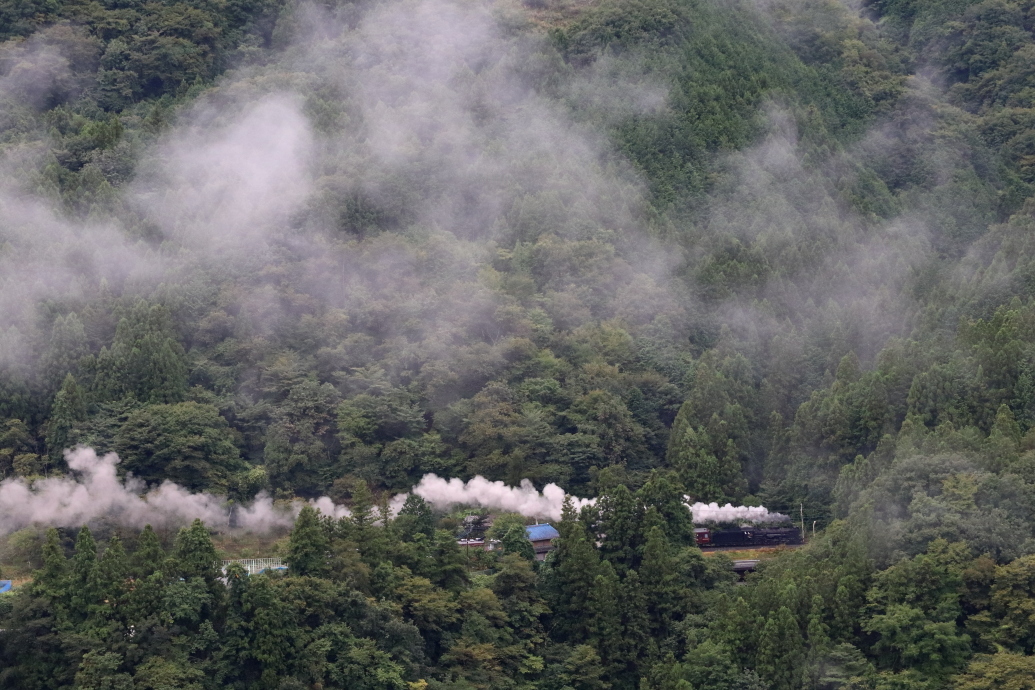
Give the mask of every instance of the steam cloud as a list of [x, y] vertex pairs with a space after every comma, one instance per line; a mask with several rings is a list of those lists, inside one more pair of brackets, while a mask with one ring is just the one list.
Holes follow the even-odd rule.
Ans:
[[[301, 505], [300, 500], [291, 506], [276, 506], [268, 496], [260, 493], [249, 507], [234, 507], [232, 520], [225, 498], [207, 493], [194, 493], [168, 480], [148, 492], [144, 481], [131, 477], [122, 480], [116, 474], [119, 457], [114, 452], [99, 456], [93, 448], [77, 448], [65, 452], [68, 465], [79, 476], [40, 479], [30, 483], [20, 477], [0, 481], [0, 534], [6, 534], [33, 524], [74, 527], [101, 519], [137, 529], [148, 523], [160, 527], [177, 527], [198, 518], [216, 530], [236, 529], [260, 533], [291, 526]], [[493, 482], [479, 476], [465, 483], [458, 479], [444, 479], [428, 473], [412, 491], [437, 509], [444, 510], [457, 505], [467, 505], [522, 514], [527, 517], [560, 519], [566, 492], [555, 484], [548, 484], [540, 494], [526, 478], [519, 487], [509, 487], [498, 481]], [[349, 510], [324, 496], [309, 503], [326, 515], [336, 518], [348, 516]], [[391, 502], [391, 510], [397, 514], [408, 494], [399, 494]], [[594, 500], [575, 498], [575, 508], [579, 509]]]
[[[61, 477], [37, 480], [31, 485], [21, 478], [8, 479], [0, 483], [0, 534], [12, 532], [31, 524], [74, 527], [104, 518], [123, 525], [141, 527], [147, 523], [161, 527], [177, 526], [198, 518], [217, 528], [228, 523], [229, 511], [223, 498], [207, 493], [193, 493], [168, 480], [145, 494], [145, 483], [131, 477], [123, 481], [116, 476], [117, 455], [113, 452], [99, 457], [93, 448], [77, 448], [66, 452], [65, 456], [70, 468], [79, 474], [78, 478]], [[293, 521], [292, 511], [276, 509], [269, 497], [260, 494], [249, 507], [235, 511], [235, 520], [240, 527], [249, 531], [264, 532], [278, 526], [290, 526]]]
[[[436, 508], [447, 508], [454, 505], [467, 505], [518, 513], [527, 517], [543, 517], [555, 520], [560, 520], [565, 496], [564, 490], [555, 484], [547, 484], [540, 494], [528, 479], [523, 479], [518, 487], [508, 487], [501, 481], [490, 481], [478, 475], [466, 483], [457, 478], [445, 479], [433, 474], [426, 474], [412, 492], [423, 498]], [[572, 498], [576, 510], [593, 503], [593, 499]], [[404, 499], [406, 495], [400, 495], [396, 500]]]
[[780, 522], [789, 519], [786, 515], [780, 513], [768, 511], [765, 507], [743, 506], [734, 506], [728, 503], [722, 506], [715, 503], [706, 503], [697, 502], [689, 506], [695, 523], [706, 523], [739, 522], [743, 521], [755, 523]]
[[[30, 484], [20, 477], [0, 481], [0, 534], [7, 534], [33, 524], [74, 527], [101, 519], [137, 529], [148, 523], [160, 527], [177, 527], [198, 518], [216, 530], [231, 529], [230, 510], [224, 498], [209, 493], [193, 493], [169, 480], [148, 491], [144, 482], [131, 476], [123, 480], [117, 476], [118, 455], [111, 453], [99, 456], [93, 448], [77, 448], [65, 452], [68, 465], [78, 476], [40, 479]], [[541, 493], [525, 478], [517, 488], [477, 476], [466, 482], [456, 478], [446, 479], [427, 473], [412, 490], [439, 511], [462, 505], [516, 513], [529, 517], [560, 520], [566, 493], [556, 484], [547, 484]], [[262, 533], [277, 528], [290, 528], [302, 502], [296, 502], [290, 506], [276, 506], [268, 496], [260, 493], [250, 506], [234, 508], [232, 527], [244, 531]], [[696, 522], [777, 521], [787, 517], [764, 508], [696, 503], [689, 507]], [[336, 504], [327, 496], [309, 502], [323, 514], [336, 518], [349, 515], [348, 508]], [[397, 513], [408, 494], [399, 494], [391, 502], [392, 513]], [[572, 498], [576, 510], [595, 503], [595, 499]]]

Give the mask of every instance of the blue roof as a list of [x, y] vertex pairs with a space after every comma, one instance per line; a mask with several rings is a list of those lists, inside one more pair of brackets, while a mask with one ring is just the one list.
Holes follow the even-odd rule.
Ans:
[[558, 531], [552, 526], [548, 524], [540, 524], [526, 527], [526, 533], [530, 541], [538, 541], [558, 538], [560, 536]]
[[0, 593], [7, 592], [12, 589], [12, 580], [0, 580]]

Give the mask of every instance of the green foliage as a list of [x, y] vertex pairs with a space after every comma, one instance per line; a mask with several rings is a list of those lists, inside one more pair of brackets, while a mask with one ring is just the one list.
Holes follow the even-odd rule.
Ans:
[[513, 525], [502, 536], [500, 541], [503, 549], [506, 553], [512, 553], [518, 555], [532, 562], [535, 558], [535, 553], [532, 545], [523, 526]]
[[319, 512], [310, 506], [304, 506], [296, 519], [294, 527], [291, 533], [286, 562], [292, 575], [318, 577], [327, 573], [327, 562], [328, 540], [319, 516]]
[[988, 609], [973, 616], [972, 628], [983, 631], [983, 637], [995, 647], [1031, 655], [1035, 647], [1035, 629], [1032, 615], [1035, 608], [1035, 579], [1035, 558], [1026, 556], [996, 568]]
[[46, 437], [46, 443], [52, 462], [56, 462], [63, 451], [74, 445], [76, 426], [86, 418], [86, 407], [83, 393], [71, 374], [67, 374], [63, 383], [55, 398], [48, 425]]
[[1035, 686], [1033, 674], [1035, 670], [1035, 657], [1005, 652], [995, 654], [977, 656], [972, 660], [965, 673], [955, 677], [953, 687], [957, 690], [982, 690], [994, 688], [1004, 690], [1026, 690]]
[[115, 435], [112, 447], [123, 460], [124, 469], [147, 481], [155, 482], [168, 478], [190, 488], [224, 491], [230, 486], [231, 476], [246, 469], [227, 423], [215, 407], [192, 402], [153, 405], [139, 408], [130, 413]]
[[183, 349], [173, 334], [169, 314], [160, 306], [151, 306], [142, 301], [134, 305], [131, 311], [120, 319], [110, 348], [102, 348], [95, 360], [87, 362], [87, 369], [92, 372], [94, 397], [100, 401], [117, 400], [126, 397], [134, 397], [142, 402], [161, 403], [172, 403], [181, 401], [186, 393], [187, 372]]
[[[109, 539], [104, 523], [79, 531], [13, 536], [5, 548], [38, 568], [31, 583], [0, 602], [0, 687], [654, 690], [1028, 688], [1035, 635], [1035, 316], [1033, 26], [1026, 0], [870, 2], [864, 12], [818, 0], [761, 3], [655, 0], [539, 1], [504, 7], [490, 56], [467, 57], [456, 75], [398, 79], [400, 55], [368, 50], [387, 4], [330, 3], [315, 9], [268, 0], [215, 3], [0, 1], [0, 150], [20, 203], [35, 195], [54, 201], [54, 222], [82, 234], [123, 233], [134, 253], [177, 265], [161, 286], [123, 265], [112, 284], [93, 274], [97, 257], [56, 253], [32, 259], [71, 272], [71, 291], [43, 290], [0, 335], [0, 478], [65, 473], [61, 451], [82, 442], [118, 452], [127, 473], [247, 500], [261, 489], [286, 499], [327, 494], [350, 505], [351, 517], [333, 522], [303, 507], [287, 544], [288, 576], [226, 570], [201, 522], [181, 531], [168, 554], [154, 530]], [[297, 94], [320, 142], [307, 169], [314, 192], [268, 234], [249, 236], [238, 257], [208, 256], [188, 239], [196, 218], [149, 218], [139, 199], [166, 193], [154, 172], [177, 139], [164, 133], [176, 121], [203, 135], [234, 120], [233, 109], [282, 91]], [[567, 504], [553, 553], [537, 564], [520, 520], [497, 521], [502, 551], [466, 554], [426, 502], [411, 495], [395, 519], [381, 506], [428, 474], [547, 483], [598, 501], [579, 515]], [[815, 525], [819, 536], [803, 549], [777, 555], [734, 589], [728, 561], [697, 550], [684, 492], [693, 500], [761, 503]], [[422, 130], [388, 155], [365, 124], [403, 122], [419, 111]], [[27, 230], [12, 224], [5, 190], [0, 223], [0, 258], [19, 257], [21, 236], [44, 231], [42, 211]], [[579, 161], [554, 160], [531, 140], [583, 140], [595, 142]], [[565, 125], [512, 144], [507, 135], [537, 110]], [[318, 60], [292, 43], [308, 22], [334, 27], [310, 42]], [[353, 72], [359, 60], [385, 92], [372, 97]], [[434, 22], [416, 22], [408, 48], [436, 36]], [[432, 106], [407, 100], [427, 87], [449, 94]], [[467, 151], [461, 122], [482, 142]]]
[[788, 607], [782, 606], [777, 610], [769, 615], [759, 637], [756, 666], [760, 676], [777, 690], [788, 690], [798, 686], [803, 660], [803, 645], [798, 622]]

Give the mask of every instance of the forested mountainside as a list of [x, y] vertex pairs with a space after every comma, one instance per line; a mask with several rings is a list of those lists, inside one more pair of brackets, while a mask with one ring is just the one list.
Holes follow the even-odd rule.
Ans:
[[[0, 568], [27, 580], [0, 599], [0, 688], [260, 688], [673, 690], [1031, 688], [1035, 671], [1035, 7], [1026, 0], [878, 0], [857, 8], [823, 0], [440, 0], [298, 1], [0, 0]], [[245, 507], [261, 491], [281, 501], [327, 496], [351, 509], [345, 518], [303, 509], [286, 543], [287, 573], [224, 572], [208, 525], [143, 530], [130, 519], [51, 523], [19, 502], [77, 476], [63, 452], [78, 445], [116, 454], [133, 491], [165, 481]], [[493, 528], [502, 550], [464, 554], [456, 544], [456, 521], [413, 495], [395, 516], [387, 501], [427, 475], [557, 485], [596, 504], [565, 510], [553, 554], [536, 564], [517, 515], [501, 515]], [[684, 497], [792, 512], [812, 538], [736, 585], [727, 559], [698, 551]]]

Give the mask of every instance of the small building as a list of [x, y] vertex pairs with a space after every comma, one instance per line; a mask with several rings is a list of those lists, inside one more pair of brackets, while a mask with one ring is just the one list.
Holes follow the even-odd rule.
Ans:
[[554, 549], [553, 540], [560, 536], [559, 532], [550, 524], [538, 524], [525, 527], [528, 539], [532, 542], [536, 560], [541, 561], [545, 559], [547, 553]]

